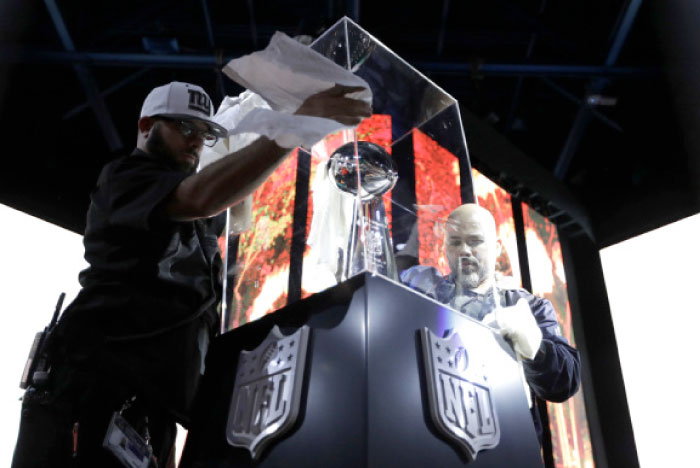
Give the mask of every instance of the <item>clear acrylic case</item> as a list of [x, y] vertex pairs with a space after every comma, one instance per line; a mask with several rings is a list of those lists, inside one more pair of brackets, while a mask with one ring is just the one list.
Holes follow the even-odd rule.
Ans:
[[228, 267], [222, 328], [226, 330], [255, 319], [302, 298], [324, 290], [357, 274], [367, 272], [398, 280], [400, 270], [412, 264], [431, 264], [444, 272], [443, 227], [448, 214], [459, 205], [473, 200], [471, 168], [457, 101], [349, 18], [343, 18], [316, 40], [310, 47], [368, 82], [373, 94], [373, 116], [365, 120], [354, 130], [346, 130], [330, 135], [310, 149], [297, 149], [290, 157], [255, 194], [253, 205], [253, 225], [250, 231], [222, 242]]

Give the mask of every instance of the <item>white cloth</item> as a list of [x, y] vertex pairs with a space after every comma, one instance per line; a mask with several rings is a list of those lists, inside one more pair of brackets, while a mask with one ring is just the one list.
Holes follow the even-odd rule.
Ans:
[[241, 124], [233, 129], [232, 134], [255, 132], [275, 141], [281, 148], [292, 148], [300, 146], [309, 148], [329, 134], [344, 128], [348, 128], [347, 126], [331, 119], [309, 116], [288, 114], [267, 109], [255, 109], [246, 115]]
[[534, 317], [526, 300], [522, 298], [513, 306], [505, 307], [499, 307], [493, 312], [484, 317], [483, 323], [499, 330], [502, 335], [510, 339], [516, 352], [521, 358], [530, 360], [534, 358], [540, 346], [542, 339], [542, 333]]
[[332, 87], [336, 84], [365, 87], [364, 91], [348, 94], [348, 97], [361, 100], [371, 104], [372, 94], [366, 81], [310, 48], [277, 31], [265, 49], [230, 61], [223, 69], [224, 73], [234, 81], [263, 97], [270, 105], [273, 110], [289, 113], [295, 112], [308, 97], [319, 92]]
[[227, 127], [230, 133], [254, 132], [272, 139], [281, 146], [289, 148], [297, 146], [310, 147], [328, 134], [348, 126], [331, 119], [307, 116], [292, 115], [309, 96], [333, 87], [337, 84], [363, 87], [365, 90], [345, 95], [348, 97], [364, 101], [371, 105], [372, 96], [369, 86], [364, 80], [308, 47], [301, 44], [280, 32], [276, 32], [265, 49], [230, 61], [223, 69], [224, 73], [234, 81], [261, 96], [269, 105], [270, 109], [258, 109], [245, 115], [244, 119], [235, 127]]
[[250, 91], [246, 91], [235, 97], [227, 96], [224, 98], [212, 120], [229, 130], [229, 137], [225, 138], [220, 138], [213, 147], [204, 147], [201, 155], [199, 169], [201, 169], [229, 154], [239, 150], [255, 141], [260, 136], [254, 132], [237, 132], [233, 137], [231, 130], [239, 125], [245, 116], [252, 111], [256, 109], [269, 109], [268, 103], [260, 96]]

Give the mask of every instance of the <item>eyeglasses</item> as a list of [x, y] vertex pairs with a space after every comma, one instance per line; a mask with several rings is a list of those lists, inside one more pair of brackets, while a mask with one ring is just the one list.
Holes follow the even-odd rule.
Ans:
[[191, 122], [184, 120], [169, 118], [170, 117], [157, 116], [157, 118], [163, 120], [175, 123], [177, 125], [180, 132], [185, 138], [189, 138], [193, 136], [201, 137], [205, 146], [212, 147], [218, 140], [218, 136], [213, 133], [209, 130], [204, 130], [197, 128], [197, 126]]

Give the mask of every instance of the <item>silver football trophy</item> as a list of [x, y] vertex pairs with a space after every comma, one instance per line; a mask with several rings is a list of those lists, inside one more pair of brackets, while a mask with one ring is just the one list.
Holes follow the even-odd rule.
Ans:
[[353, 208], [353, 217], [348, 246], [344, 253], [343, 266], [343, 277], [348, 278], [363, 271], [368, 271], [397, 279], [397, 272], [389, 228], [383, 202], [382, 195], [393, 188], [398, 178], [395, 163], [389, 154], [379, 145], [365, 141], [354, 141], [341, 146], [332, 155], [328, 165], [329, 176], [337, 188], [356, 197]]

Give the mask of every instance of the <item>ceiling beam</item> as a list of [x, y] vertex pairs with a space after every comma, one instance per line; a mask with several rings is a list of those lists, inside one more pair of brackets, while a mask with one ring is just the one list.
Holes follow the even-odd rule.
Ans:
[[617, 66], [587, 65], [544, 64], [498, 63], [445, 62], [408, 61], [417, 68], [434, 73], [452, 73], [461, 74], [466, 73], [480, 75], [521, 76], [553, 76], [579, 78], [607, 77], [612, 78], [646, 78], [659, 76], [662, 70], [658, 67], [632, 66], [621, 67]]
[[[103, 99], [122, 88], [139, 79], [148, 72], [152, 68], [143, 68], [121, 80], [98, 94]], [[71, 118], [90, 106], [90, 102], [85, 102], [68, 111], [61, 117], [65, 120]]]
[[485, 122], [463, 106], [459, 107], [469, 147], [469, 158], [474, 167], [503, 187], [510, 193], [522, 199], [544, 216], [562, 212], [556, 220], [558, 225], [571, 219], [592, 239], [594, 239], [593, 229], [586, 208], [566, 186], [554, 178], [550, 172], [526, 155], [493, 127]]
[[[560, 180], [564, 180], [583, 136], [592, 117], [591, 106], [583, 99], [558, 159], [554, 168], [554, 175]], [[627, 0], [620, 16], [613, 30], [611, 45], [605, 60], [605, 66], [610, 67], [614, 65], [628, 36], [643, 0]], [[588, 94], [599, 94], [608, 82], [599, 78], [592, 81], [588, 88]]]
[[[507, 135], [510, 131], [515, 120], [517, 111], [519, 105], [524, 76], [520, 75], [517, 79], [516, 84], [506, 120], [504, 126], [504, 133]], [[536, 34], [532, 33], [526, 52], [525, 60], [528, 61], [531, 57], [534, 47], [536, 39]]]
[[[568, 100], [580, 106], [585, 104], [583, 101], [571, 93], [547, 78], [542, 78], [543, 82], [552, 89]], [[600, 112], [590, 107], [590, 111], [592, 115], [600, 120], [604, 124], [618, 132], [622, 132], [623, 130], [620, 124], [606, 116]]]
[[347, 9], [348, 13], [348, 17], [357, 23], [361, 22], [360, 21], [360, 0], [348, 0]]
[[[520, 98], [524, 77], [521, 74], [517, 79], [510, 108], [504, 125], [504, 133], [507, 135], [510, 131], [515, 120], [518, 107], [519, 106]], [[525, 61], [529, 62], [532, 56], [537, 37], [537, 33], [533, 32], [530, 37], [525, 55]], [[541, 18], [546, 6], [546, 0], [541, 0], [538, 12], [538, 19]]]
[[258, 37], [257, 24], [255, 19], [254, 0], [247, 0], [247, 6], [249, 18], [249, 26], [252, 44], [254, 50], [258, 50], [258, 42], [259, 44]]
[[612, 65], [616, 62], [634, 23], [637, 14], [643, 0], [628, 0], [624, 10], [620, 16], [613, 30], [611, 44], [605, 63], [607, 65]]
[[[124, 147], [104, 101], [100, 95], [99, 90], [92, 74], [88, 68], [84, 63], [73, 62], [73, 67], [80, 82], [84, 90], [88, 101], [94, 112], [105, 139], [111, 152], [114, 152]], [[75, 47], [55, 0], [45, 0], [45, 4], [64, 48], [69, 53], [75, 53]]]
[[202, 7], [207, 35], [208, 43], [210, 47], [215, 54], [218, 63], [214, 68], [216, 87], [219, 95], [217, 101], [221, 101], [226, 95], [224, 82], [221, 70], [222, 66], [221, 59], [222, 54], [216, 52], [216, 45], [212, 22], [209, 7], [207, 0], [201, 0]]
[[442, 11], [441, 21], [436, 49], [436, 55], [441, 56], [443, 51], [446, 31], [446, 26], [449, 10], [450, 0], [443, 0], [443, 4]]
[[[408, 62], [420, 70], [434, 74], [475, 74], [497, 76], [516, 76], [588, 78], [610, 78], [645, 79], [659, 77], [662, 71], [660, 67], [646, 66], [626, 66], [539, 64], [495, 63], [416, 61], [408, 59]], [[0, 62], [75, 64], [87, 64], [95, 66], [114, 66], [119, 67], [140, 66], [184, 68], [208, 68], [216, 66], [218, 61], [216, 57], [210, 55], [188, 54], [173, 55], [163, 54], [92, 52], [64, 51], [55, 51], [6, 47], [0, 47]], [[223, 64], [239, 56], [223, 56]]]

